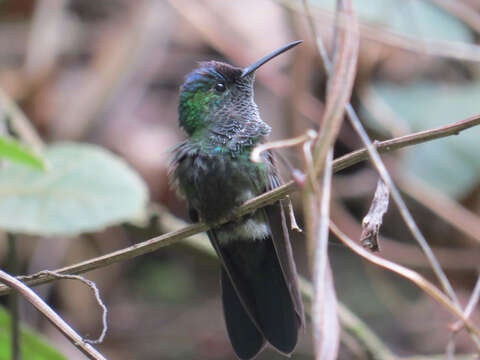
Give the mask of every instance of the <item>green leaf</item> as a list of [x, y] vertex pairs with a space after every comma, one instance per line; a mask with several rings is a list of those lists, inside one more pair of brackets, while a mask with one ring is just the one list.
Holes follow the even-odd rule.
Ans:
[[92, 145], [69, 143], [60, 143], [47, 148], [44, 155], [49, 165], [48, 172], [38, 172], [11, 162], [0, 168], [0, 227], [5, 231], [47, 236], [52, 235], [73, 235], [84, 232], [93, 232], [121, 222], [138, 220], [143, 217], [148, 196], [147, 187], [141, 178], [123, 160], [102, 148]]
[[[420, 81], [406, 86], [399, 86], [388, 83], [379, 84], [375, 85], [374, 90], [400, 117], [406, 121], [412, 131], [426, 130], [464, 119], [480, 113], [480, 84], [450, 85]], [[458, 136], [454, 136], [418, 145], [407, 150], [406, 155], [402, 160], [404, 169], [411, 174], [418, 177], [451, 196], [459, 198], [469, 193], [480, 180], [480, 163], [477, 158], [480, 151], [480, 127], [476, 127], [463, 132]]]
[[0, 137], [0, 157], [6, 158], [11, 161], [14, 162], [29, 166], [36, 169], [44, 170], [46, 169], [46, 165], [43, 159], [38, 155], [30, 150], [26, 148], [20, 143], [11, 138]]
[[[21, 339], [20, 343], [21, 347], [22, 358], [32, 360], [66, 360], [66, 358], [49, 345], [47, 343], [42, 337], [24, 326], [21, 326]], [[10, 315], [0, 306], [0, 360], [11, 360], [11, 348]]]

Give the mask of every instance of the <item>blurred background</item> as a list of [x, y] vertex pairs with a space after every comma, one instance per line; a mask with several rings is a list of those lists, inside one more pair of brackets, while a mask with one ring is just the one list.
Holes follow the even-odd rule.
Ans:
[[[179, 218], [186, 218], [185, 205], [168, 186], [169, 150], [185, 138], [177, 123], [178, 87], [199, 61], [215, 59], [243, 67], [292, 40], [303, 39], [305, 43], [258, 70], [255, 96], [263, 119], [273, 127], [272, 140], [296, 136], [317, 125], [323, 110], [326, 76], [321, 68], [300, 0], [249, 0], [230, 2], [218, 0], [93, 0], [4, 0], [0, 2], [0, 88], [21, 107], [46, 144], [68, 141], [94, 143], [122, 156], [147, 182], [152, 202], [159, 203]], [[357, 76], [352, 100], [372, 138], [380, 140], [441, 126], [480, 113], [480, 49], [477, 45], [480, 29], [480, 2], [476, 0], [453, 1], [427, 0], [362, 0], [355, 3], [361, 25], [361, 40]], [[97, 348], [110, 359], [234, 359], [223, 321], [217, 261], [187, 246], [180, 244], [162, 248], [154, 253], [85, 274], [97, 283], [109, 312], [109, 329], [104, 342]], [[472, 129], [455, 136], [383, 155], [384, 161], [399, 186], [412, 213], [454, 285], [461, 303], [466, 305], [476, 280], [480, 261], [480, 129]], [[454, 319], [439, 305], [406, 280], [361, 260], [333, 238], [329, 248], [338, 298], [370, 326], [395, 353], [402, 357], [443, 354], [450, 335], [448, 326]], [[71, 264], [137, 243], [164, 232], [153, 217], [148, 227], [121, 225], [74, 237], [52, 237], [18, 236], [19, 272], [25, 274]], [[368, 210], [378, 177], [367, 161], [334, 175], [332, 218], [351, 238], [359, 239], [361, 220]], [[95, 337], [101, 330], [100, 313], [90, 292], [77, 282], [62, 281], [35, 288], [79, 333]], [[381, 231], [380, 255], [416, 270], [433, 280], [429, 266], [392, 204]], [[82, 355], [28, 305], [22, 307], [22, 320], [42, 334], [69, 359], [83, 359]], [[310, 4], [319, 35], [330, 45], [333, 33], [334, 1], [311, 0]], [[335, 147], [336, 158], [361, 147], [361, 142], [346, 121]], [[299, 271], [309, 278], [304, 238], [297, 234], [293, 241]], [[292, 359], [312, 359], [311, 330], [307, 328]], [[355, 351], [355, 338], [347, 337], [339, 355], [341, 359], [369, 358]], [[458, 354], [475, 351], [470, 338], [461, 332], [456, 340]], [[295, 168], [303, 168], [301, 154], [291, 150], [281, 152]], [[299, 194], [293, 196], [299, 223], [303, 223]], [[266, 351], [259, 359], [281, 359], [274, 351]], [[7, 262], [5, 241], [0, 244], [2, 263]], [[289, 168], [284, 168], [284, 179], [291, 179]], [[478, 305], [471, 318], [479, 322]]]

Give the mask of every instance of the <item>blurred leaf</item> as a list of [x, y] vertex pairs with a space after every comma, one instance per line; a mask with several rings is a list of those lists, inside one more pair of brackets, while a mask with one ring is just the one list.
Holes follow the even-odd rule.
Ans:
[[[480, 113], [480, 84], [467, 84], [463, 86], [443, 86], [433, 82], [417, 82], [405, 87], [389, 84], [379, 84], [374, 87], [374, 91], [397, 113], [408, 123], [412, 131], [420, 131], [440, 126], [472, 116]], [[480, 151], [480, 128], [477, 127], [461, 133], [458, 137], [451, 137], [419, 145], [409, 149], [403, 160], [403, 168], [412, 175], [416, 176], [451, 196], [460, 197], [468, 193], [478, 182], [480, 178], [480, 163], [477, 158]]]
[[[21, 330], [21, 350], [23, 359], [34, 360], [65, 360], [66, 358], [49, 345], [46, 342], [46, 341], [37, 334], [30, 330], [25, 329], [22, 325]], [[10, 330], [10, 316], [4, 309], [0, 307], [0, 360], [11, 360]]]
[[111, 225], [139, 219], [143, 214], [147, 199], [147, 189], [142, 179], [122, 160], [104, 149], [92, 145], [68, 143], [62, 143], [46, 148], [45, 156], [50, 168], [48, 172], [40, 172], [12, 163], [7, 164], [0, 169], [0, 228], [7, 231], [43, 235], [72, 235], [84, 232], [97, 231]]
[[14, 162], [29, 166], [36, 169], [45, 170], [46, 165], [43, 159], [32, 151], [26, 148], [20, 143], [11, 138], [0, 137], [0, 157], [4, 157], [13, 162]]
[[[376, 24], [390, 31], [403, 35], [411, 36], [422, 39], [458, 41], [472, 43], [474, 39], [468, 27], [459, 20], [442, 9], [426, 1], [371, 0], [354, 1], [356, 10], [361, 21]], [[336, 0], [314, 0], [313, 3], [331, 11], [335, 9]]]

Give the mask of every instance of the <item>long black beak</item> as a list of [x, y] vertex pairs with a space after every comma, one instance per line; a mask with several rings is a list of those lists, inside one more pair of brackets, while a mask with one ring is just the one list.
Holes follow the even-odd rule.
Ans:
[[299, 40], [288, 44], [280, 48], [273, 52], [247, 67], [243, 69], [243, 71], [241, 75], [241, 78], [246, 76], [257, 70], [258, 68], [267, 62], [279, 55], [294, 47], [303, 42], [303, 40]]

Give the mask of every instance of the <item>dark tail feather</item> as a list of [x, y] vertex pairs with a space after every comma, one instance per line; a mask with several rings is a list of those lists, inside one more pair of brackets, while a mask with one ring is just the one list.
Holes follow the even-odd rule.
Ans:
[[276, 348], [280, 351], [286, 354], [290, 354], [296, 346], [298, 334], [298, 322], [292, 299], [279, 264], [271, 238], [259, 241], [266, 248], [255, 250], [264, 252], [257, 275], [253, 275], [252, 282], [254, 292], [256, 296], [256, 306], [258, 314], [258, 321], [262, 329], [267, 340]]
[[261, 351], [265, 343], [264, 337], [256, 327], [242, 305], [235, 290], [232, 285], [230, 279], [222, 267], [221, 275], [222, 293], [224, 311], [224, 315], [229, 336], [232, 345], [235, 352], [240, 359], [251, 359]]
[[[254, 334], [259, 330], [270, 344], [284, 354], [290, 354], [296, 346], [298, 334], [299, 324], [294, 305], [274, 248], [271, 237], [263, 240], [244, 241], [246, 240], [231, 241], [218, 247], [228, 272], [229, 280], [224, 275], [223, 284], [231, 279], [233, 286], [224, 287], [227, 291], [227, 296], [223, 296], [226, 320], [230, 336], [232, 337], [231, 329], [239, 329], [234, 331], [240, 333], [240, 328], [245, 325], [245, 315], [250, 316], [250, 323], [256, 324], [258, 328]], [[241, 316], [237, 314], [230, 314], [231, 309], [239, 309], [241, 305], [244, 310]], [[244, 338], [252, 335], [242, 334]]]

